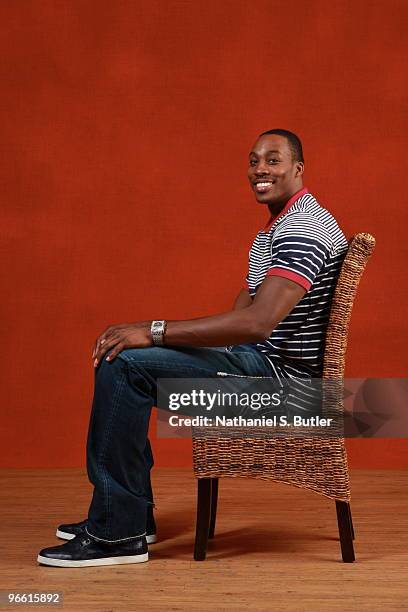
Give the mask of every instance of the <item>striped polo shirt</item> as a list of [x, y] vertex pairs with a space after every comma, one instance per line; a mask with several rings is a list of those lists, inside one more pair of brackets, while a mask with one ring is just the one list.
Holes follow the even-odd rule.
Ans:
[[267, 340], [252, 345], [266, 356], [275, 372], [284, 377], [297, 378], [320, 377], [322, 374], [325, 337], [333, 294], [342, 263], [348, 247], [348, 242], [333, 216], [319, 204], [306, 187], [292, 196], [278, 216], [272, 217], [264, 229], [259, 231], [249, 251], [249, 267], [245, 282], [245, 287], [253, 298], [266, 276], [281, 276], [297, 283], [306, 290], [305, 295], [287, 316], [277, 326]]

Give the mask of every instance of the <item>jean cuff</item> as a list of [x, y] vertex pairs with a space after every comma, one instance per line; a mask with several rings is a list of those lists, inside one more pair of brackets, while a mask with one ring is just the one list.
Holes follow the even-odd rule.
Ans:
[[88, 535], [95, 540], [100, 542], [111, 543], [117, 543], [129, 541], [140, 538], [144, 536], [146, 536], [146, 532], [143, 532], [145, 533], [134, 536], [130, 536], [130, 537], [112, 540], [103, 539], [94, 535], [89, 532], [87, 527], [85, 527], [85, 530]]

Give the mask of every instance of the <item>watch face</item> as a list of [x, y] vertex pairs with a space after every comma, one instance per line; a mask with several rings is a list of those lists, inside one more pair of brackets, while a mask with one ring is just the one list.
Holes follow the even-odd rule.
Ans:
[[162, 345], [164, 343], [163, 340], [166, 322], [163, 320], [159, 321], [156, 321], [152, 322], [151, 331], [152, 339], [154, 344], [158, 344]]

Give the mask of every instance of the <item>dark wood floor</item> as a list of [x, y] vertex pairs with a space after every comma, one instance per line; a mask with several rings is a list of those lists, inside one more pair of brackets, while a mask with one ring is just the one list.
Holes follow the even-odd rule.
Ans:
[[342, 564], [340, 555], [334, 502], [310, 492], [270, 482], [230, 479], [221, 481], [216, 539], [210, 543], [207, 561], [195, 562], [192, 558], [194, 535], [196, 483], [190, 470], [161, 469], [153, 471], [160, 542], [150, 547], [150, 561], [144, 564], [82, 569], [50, 568], [36, 565], [38, 549], [59, 543], [54, 535], [56, 526], [60, 522], [80, 520], [86, 516], [90, 490], [84, 471], [73, 469], [58, 470], [1, 470], [1, 533], [0, 588], [9, 590], [64, 591], [64, 610], [193, 610], [287, 610], [300, 611], [331, 610], [386, 611], [407, 609], [408, 527], [408, 471], [355, 471], [351, 473], [353, 521], [356, 533], [355, 548], [357, 561], [353, 564]]

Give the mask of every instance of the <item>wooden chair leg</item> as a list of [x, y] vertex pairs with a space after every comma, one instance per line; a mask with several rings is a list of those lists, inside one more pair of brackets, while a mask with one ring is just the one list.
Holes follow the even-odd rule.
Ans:
[[351, 510], [349, 503], [348, 505], [348, 510], [350, 526], [352, 537], [353, 541], [355, 539], [355, 535], [353, 525]]
[[196, 532], [194, 554], [194, 559], [197, 561], [201, 561], [205, 560], [209, 532], [209, 528], [211, 505], [211, 479], [209, 478], [198, 479], [197, 509]]
[[211, 507], [210, 518], [209, 535], [209, 539], [214, 539], [216, 521], [217, 507], [218, 496], [219, 478], [211, 478]]
[[349, 503], [344, 501], [336, 500], [336, 509], [342, 556], [343, 562], [348, 562], [346, 563], [354, 562], [355, 558], [354, 551], [350, 518]]

